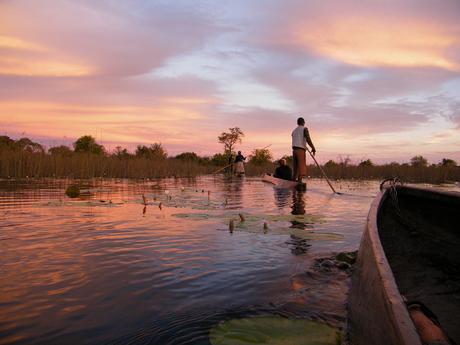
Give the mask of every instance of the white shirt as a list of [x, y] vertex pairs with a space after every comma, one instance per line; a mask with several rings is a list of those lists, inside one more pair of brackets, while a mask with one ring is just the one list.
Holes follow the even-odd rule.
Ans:
[[307, 145], [306, 146], [307, 143], [306, 138], [304, 134], [305, 130], [305, 127], [300, 125], [292, 131], [292, 147], [297, 147], [301, 148], [306, 149]]

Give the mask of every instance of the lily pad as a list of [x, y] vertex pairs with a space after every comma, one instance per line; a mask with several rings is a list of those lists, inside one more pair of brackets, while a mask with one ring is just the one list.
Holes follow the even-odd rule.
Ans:
[[298, 230], [290, 229], [289, 234], [293, 235], [302, 239], [310, 240], [331, 241], [340, 241], [344, 239], [344, 235], [339, 233], [327, 232], [315, 232], [307, 230]]
[[270, 221], [281, 221], [290, 222], [294, 221], [306, 223], [310, 224], [319, 223], [324, 223], [325, 221], [323, 217], [319, 215], [309, 214], [308, 216], [307, 214], [303, 215], [296, 215], [289, 214], [285, 215], [269, 215], [265, 216], [266, 219]]
[[252, 344], [283, 345], [340, 345], [341, 339], [339, 330], [328, 325], [307, 320], [295, 319], [290, 319], [279, 317], [271, 316], [269, 317], [260, 317], [237, 319], [222, 322], [213, 328], [210, 332], [210, 341], [212, 345], [247, 345]]
[[171, 215], [178, 218], [183, 218], [200, 220], [212, 218], [210, 214], [202, 213], [176, 213]]
[[74, 185], [71, 185], [67, 187], [65, 193], [69, 198], [77, 198], [80, 194], [80, 188], [78, 186]]

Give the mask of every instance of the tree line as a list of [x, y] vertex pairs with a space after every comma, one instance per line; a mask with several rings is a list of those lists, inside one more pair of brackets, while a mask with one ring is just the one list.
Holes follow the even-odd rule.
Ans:
[[[96, 139], [90, 135], [86, 135], [79, 137], [71, 146], [61, 145], [51, 147], [46, 150], [44, 146], [27, 138], [23, 138], [15, 140], [7, 136], [0, 136], [0, 151], [10, 150], [8, 151], [48, 154], [54, 156], [70, 157], [76, 154], [92, 154], [98, 156], [108, 156], [120, 159], [129, 159], [140, 158], [158, 161], [165, 160], [169, 158], [185, 161], [194, 162], [205, 165], [213, 165], [218, 166], [228, 164], [230, 158], [235, 155], [235, 143], [241, 143], [241, 138], [245, 134], [237, 127], [229, 129], [229, 132], [224, 132], [218, 137], [218, 141], [224, 145], [224, 152], [215, 154], [210, 156], [200, 156], [194, 152], [185, 152], [169, 157], [168, 153], [161, 143], [154, 143], [150, 145], [138, 145], [133, 153], [118, 145], [111, 153], [101, 144], [97, 143]], [[250, 156], [249, 162], [255, 164], [263, 164], [272, 162], [272, 155], [270, 151], [266, 149], [255, 149]]]
[[[46, 150], [44, 146], [27, 138], [22, 138], [15, 140], [7, 136], [0, 136], [0, 151], [10, 150], [11, 151], [21, 151], [32, 153], [49, 154], [55, 156], [65, 156], [69, 157], [77, 153], [81, 153], [110, 156], [121, 159], [140, 158], [155, 160], [162, 160], [170, 158], [186, 161], [196, 162], [202, 164], [224, 165], [228, 163], [230, 158], [235, 155], [235, 145], [242, 142], [241, 138], [245, 135], [239, 127], [229, 128], [229, 132], [224, 132], [218, 136], [218, 142], [224, 145], [224, 152], [215, 154], [211, 156], [200, 156], [194, 152], [184, 152], [172, 157], [169, 157], [167, 152], [161, 143], [154, 143], [148, 146], [144, 145], [138, 145], [133, 153], [129, 152], [125, 147], [117, 146], [111, 153], [102, 145], [96, 142], [96, 139], [90, 135], [84, 135], [79, 138], [72, 144], [72, 148], [65, 145], [53, 146]], [[429, 164], [427, 159], [419, 154], [410, 159], [410, 161], [405, 163], [392, 162], [382, 165], [399, 166], [425, 167], [432, 166], [453, 167], [457, 166], [457, 162], [449, 158], [444, 158], [436, 164], [435, 163]], [[327, 168], [345, 167], [356, 165], [360, 167], [370, 167], [379, 166], [370, 159], [362, 160], [358, 163], [354, 165], [349, 157], [340, 157], [338, 161], [330, 160], [323, 165]], [[266, 148], [254, 149], [249, 156], [249, 162], [256, 164], [274, 163], [273, 156], [270, 150]], [[284, 156], [288, 164], [292, 164], [292, 156]]]
[[[70, 146], [61, 145], [48, 148], [28, 138], [13, 139], [7, 136], [0, 136], [0, 177], [25, 177], [29, 176], [42, 177], [46, 176], [65, 177], [133, 177], [193, 176], [209, 173], [232, 162], [237, 150], [237, 145], [242, 143], [243, 131], [235, 126], [217, 136], [217, 141], [223, 145], [223, 151], [209, 156], [201, 156], [194, 152], [183, 152], [171, 157], [161, 143], [155, 143], [148, 145], [138, 145], [132, 153], [119, 145], [110, 152], [90, 135], [81, 136]], [[429, 164], [427, 158], [417, 154], [404, 164], [395, 162], [377, 165], [369, 158], [354, 163], [349, 157], [340, 157], [337, 161], [329, 160], [322, 166], [331, 178], [379, 179], [396, 176], [403, 177], [406, 181], [427, 182], [460, 181], [460, 168], [454, 160], [445, 158], [435, 164]], [[248, 156], [246, 171], [248, 175], [256, 175], [266, 172], [272, 172], [276, 163], [270, 150], [266, 147], [253, 149]], [[308, 174], [313, 177], [322, 177], [321, 173], [314, 165], [310, 165]], [[284, 156], [289, 165], [292, 165], [292, 156]]]

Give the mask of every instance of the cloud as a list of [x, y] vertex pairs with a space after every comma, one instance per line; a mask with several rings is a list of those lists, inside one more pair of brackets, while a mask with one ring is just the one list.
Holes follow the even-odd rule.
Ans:
[[396, 22], [389, 26], [387, 21], [374, 15], [370, 17], [350, 17], [322, 19], [320, 26], [315, 23], [302, 24], [296, 29], [297, 41], [308, 50], [323, 56], [346, 63], [359, 66], [424, 67], [436, 67], [459, 72], [460, 65], [446, 54], [447, 49], [460, 43], [458, 37], [438, 29], [436, 26], [431, 27], [422, 21], [404, 22]]
[[[195, 49], [209, 37], [221, 30], [213, 25], [211, 20], [205, 17], [202, 12], [164, 5], [147, 6], [144, 2], [133, 2], [128, 5], [112, 1], [104, 1], [96, 3], [92, 1], [59, 1], [44, 0], [31, 11], [31, 2], [20, 0], [13, 2], [4, 2], [0, 4], [0, 19], [3, 23], [0, 30], [9, 32], [15, 45], [9, 43], [10, 48], [23, 49], [17, 42], [29, 42], [26, 44], [43, 47], [49, 54], [43, 53], [39, 61], [23, 55], [18, 56], [16, 62], [27, 67], [26, 75], [30, 75], [31, 66], [40, 65], [40, 61], [44, 61], [51, 57], [56, 60], [48, 69], [51, 73], [39, 75], [66, 75], [67, 69], [61, 67], [68, 65], [82, 65], [93, 75], [140, 75], [148, 72], [162, 63], [167, 57]], [[2, 68], [3, 74], [9, 70]]]
[[[455, 14], [459, 14], [460, 8], [458, 1], [443, 1], [442, 3], [434, 1], [370, 1], [365, 3], [347, 0], [334, 3], [319, 1], [299, 1], [295, 0], [276, 4], [266, 19], [267, 26], [265, 38], [260, 38], [260, 42], [267, 42], [272, 45], [289, 45], [302, 47], [306, 53], [313, 54], [340, 62], [359, 66], [374, 67], [388, 66], [395, 67], [436, 67], [454, 71], [459, 71], [458, 54], [452, 53], [454, 51], [458, 52], [460, 42], [459, 38], [460, 28]], [[275, 15], [282, 10], [283, 16]]]
[[[221, 149], [216, 140], [217, 135], [229, 127], [240, 126], [247, 134], [242, 147], [246, 150], [271, 144], [277, 154], [289, 153], [291, 131], [298, 115], [304, 116], [321, 151], [332, 157], [340, 153], [353, 153], [388, 156], [405, 148], [444, 152], [459, 143], [454, 138], [460, 127], [458, 81], [460, 77], [460, 26], [458, 22], [460, 2], [452, 0], [367, 1], [347, 0], [333, 3], [316, 0], [268, 0], [263, 3], [238, 0], [222, 3], [204, 1], [142, 1], [42, 0], [39, 5], [30, 0], [0, 1], [0, 126], [11, 133], [27, 132], [38, 137], [60, 138], [103, 132], [104, 141], [112, 146], [118, 143], [132, 147], [136, 144], [160, 141], [170, 150], [196, 150], [202, 153], [211, 153]], [[414, 143], [406, 143], [409, 135]]]

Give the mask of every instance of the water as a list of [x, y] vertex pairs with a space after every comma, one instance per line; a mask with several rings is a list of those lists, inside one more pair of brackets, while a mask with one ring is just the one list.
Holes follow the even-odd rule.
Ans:
[[[209, 344], [208, 331], [220, 321], [237, 317], [271, 315], [318, 320], [339, 327], [344, 327], [346, 317], [345, 304], [349, 281], [348, 275], [338, 269], [326, 274], [314, 269], [315, 259], [330, 256], [337, 252], [357, 250], [371, 200], [378, 190], [378, 182], [348, 182], [335, 185], [345, 195], [333, 195], [324, 181], [314, 180], [309, 183], [307, 192], [277, 190], [255, 178], [227, 178], [207, 176], [195, 179], [165, 179], [150, 181], [102, 180], [80, 181], [84, 193], [80, 198], [71, 200], [63, 194], [69, 182], [56, 180], [36, 181], [0, 181], [0, 344]], [[229, 232], [229, 219], [234, 219], [235, 229]], [[142, 193], [147, 199], [149, 205], [143, 206]], [[240, 223], [239, 212], [246, 219]]]

